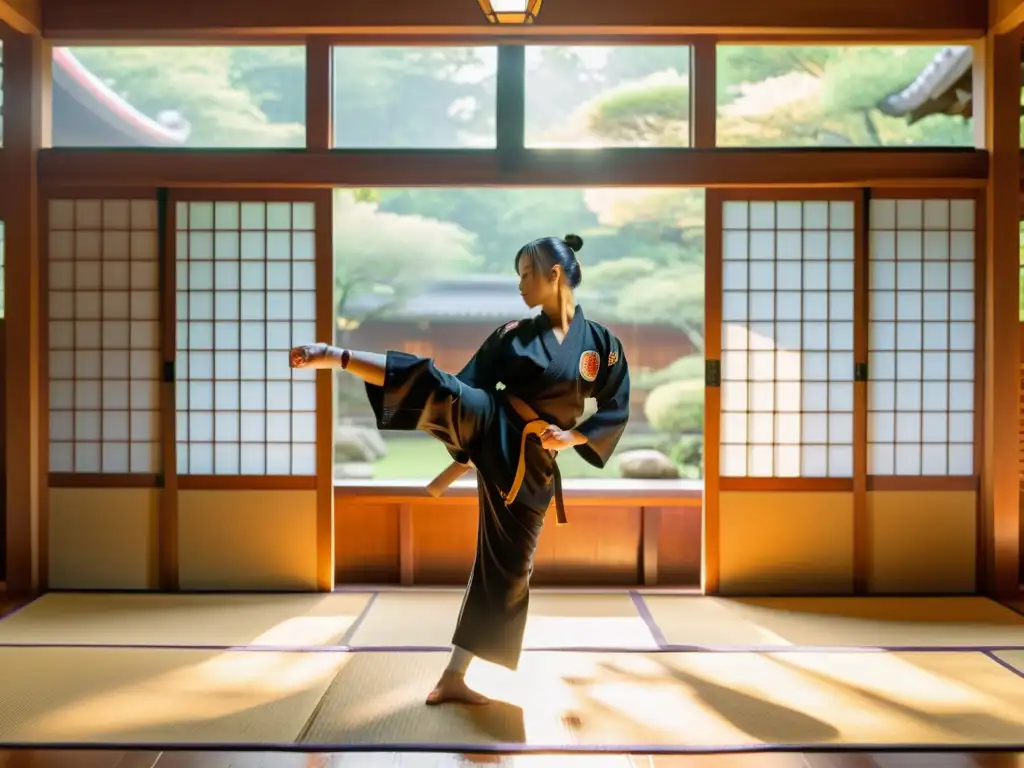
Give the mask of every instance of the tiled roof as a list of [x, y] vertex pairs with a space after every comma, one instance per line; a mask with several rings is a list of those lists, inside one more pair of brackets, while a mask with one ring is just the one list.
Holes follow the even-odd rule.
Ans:
[[906, 116], [913, 122], [931, 114], [970, 115], [972, 85], [971, 80], [973, 53], [971, 46], [947, 46], [941, 50], [913, 81], [901, 90], [888, 95], [878, 103], [878, 107], [884, 114], [900, 117]]
[[54, 47], [53, 52], [53, 71], [54, 87], [64, 92], [70, 99], [106, 123], [112, 131], [125, 138], [113, 143], [157, 147], [182, 145], [188, 137], [190, 129], [187, 123], [182, 120], [173, 126], [164, 124], [145, 115], [130, 104], [80, 62], [68, 48]]
[[517, 278], [513, 275], [483, 275], [444, 279], [425, 284], [421, 290], [403, 299], [373, 294], [356, 295], [343, 311], [359, 318], [367, 313], [387, 307], [385, 314], [381, 319], [400, 321], [422, 320], [457, 321], [461, 319], [500, 321], [533, 314], [524, 304], [519, 295]]

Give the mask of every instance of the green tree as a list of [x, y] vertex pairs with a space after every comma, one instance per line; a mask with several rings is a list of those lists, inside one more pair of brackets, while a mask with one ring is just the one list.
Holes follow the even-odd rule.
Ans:
[[620, 321], [658, 324], [667, 322], [683, 329], [698, 349], [703, 349], [705, 289], [704, 282], [704, 191], [697, 189], [601, 189], [587, 191], [586, 200], [604, 225], [618, 230], [623, 247], [618, 258], [601, 262], [586, 272], [587, 285], [600, 292], [603, 304], [611, 308]]
[[589, 132], [606, 140], [609, 144], [625, 146], [657, 146], [676, 147], [689, 145], [690, 103], [690, 89], [686, 78], [657, 76], [648, 79], [642, 84], [634, 83], [623, 85], [602, 94], [591, 102], [586, 110], [586, 126]]
[[761, 82], [797, 71], [820, 77], [826, 63], [835, 56], [840, 49], [833, 47], [791, 46], [749, 46], [723, 45], [716, 49], [716, 85], [719, 104], [726, 103], [738, 97], [737, 85]]
[[335, 48], [334, 106], [336, 143], [339, 147], [426, 148], [469, 146], [495, 146], [496, 52], [493, 48], [437, 47], [375, 47], [351, 46]]
[[351, 330], [366, 321], [392, 313], [421, 289], [424, 283], [443, 275], [475, 267], [480, 261], [475, 252], [475, 235], [454, 224], [416, 215], [400, 215], [381, 211], [377, 203], [361, 201], [351, 191], [339, 190], [335, 194], [334, 216], [335, 246], [335, 302], [341, 330]]
[[928, 64], [940, 48], [925, 46], [780, 47], [768, 46], [722, 46], [718, 52], [718, 141], [722, 146], [895, 146], [920, 145], [957, 146], [970, 145], [974, 139], [969, 123], [957, 117], [935, 114], [912, 126], [905, 120], [883, 116], [876, 106], [883, 97], [909, 84]]
[[[87, 47], [69, 49], [84, 65], [133, 106], [152, 118], [170, 110], [181, 114], [192, 126], [187, 147], [302, 147], [305, 142], [305, 50], [303, 46], [167, 47]], [[356, 46], [336, 49], [334, 103], [338, 146], [409, 147], [458, 146], [494, 140], [494, 50], [440, 47], [413, 47], [397, 48]]]
[[548, 236], [563, 236], [570, 230], [580, 232], [588, 240], [586, 250], [582, 257], [587, 265], [594, 262], [602, 248], [588, 237], [589, 230], [598, 223], [597, 216], [586, 205], [582, 191], [577, 189], [496, 189], [413, 188], [400, 190], [381, 190], [381, 211], [397, 214], [422, 216], [451, 223], [477, 235], [475, 244], [476, 252], [481, 258], [479, 268], [488, 274], [509, 274], [513, 269], [513, 257], [521, 246], [533, 239]]

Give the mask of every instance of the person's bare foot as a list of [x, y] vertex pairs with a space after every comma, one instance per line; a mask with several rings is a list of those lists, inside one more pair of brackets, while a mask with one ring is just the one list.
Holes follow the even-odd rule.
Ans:
[[472, 705], [484, 705], [490, 702], [489, 698], [473, 690], [466, 684], [464, 675], [445, 671], [434, 688], [426, 698], [426, 705], [437, 705], [445, 703], [460, 703]]

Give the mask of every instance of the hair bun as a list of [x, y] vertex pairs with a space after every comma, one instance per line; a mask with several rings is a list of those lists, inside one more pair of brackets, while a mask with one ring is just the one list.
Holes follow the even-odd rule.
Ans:
[[563, 239], [566, 244], [570, 247], [573, 252], [579, 252], [582, 248], [584, 243], [583, 238], [575, 234], [568, 234]]

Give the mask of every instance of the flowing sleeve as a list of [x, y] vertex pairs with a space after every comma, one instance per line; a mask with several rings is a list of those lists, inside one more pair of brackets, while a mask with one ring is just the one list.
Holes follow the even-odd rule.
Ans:
[[604, 468], [615, 449], [626, 427], [629, 418], [630, 380], [627, 360], [619, 340], [609, 332], [609, 342], [595, 394], [598, 408], [594, 414], [576, 427], [576, 431], [587, 438], [587, 443], [574, 447], [578, 454], [592, 466]]
[[479, 389], [493, 390], [501, 379], [504, 347], [506, 337], [519, 323], [510, 323], [494, 331], [483, 343], [463, 369], [457, 374], [457, 378], [466, 385]]

